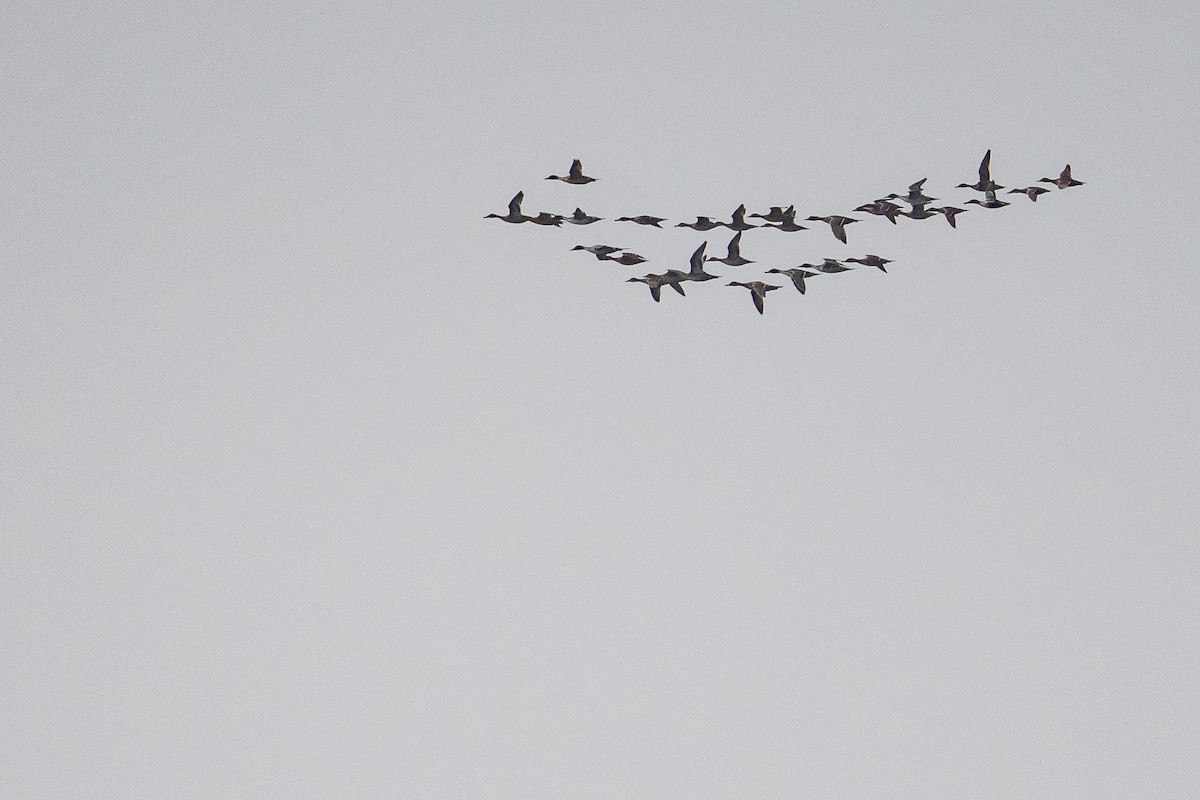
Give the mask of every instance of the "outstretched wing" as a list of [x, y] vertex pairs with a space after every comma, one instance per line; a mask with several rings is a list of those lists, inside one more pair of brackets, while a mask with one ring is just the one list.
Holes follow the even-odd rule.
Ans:
[[751, 290], [753, 301], [756, 308], [760, 314], [764, 314], [764, 305], [763, 300], [764, 294], [754, 290]]
[[510, 216], [516, 216], [521, 214], [520, 207], [524, 197], [523, 191], [519, 191], [511, 200], [508, 206]]
[[990, 164], [991, 150], [989, 149], [981, 161], [979, 168], [979, 178], [982, 186], [990, 183]]
[[690, 272], [693, 274], [700, 274], [703, 270], [703, 266], [705, 259], [704, 255], [707, 242], [703, 242], [692, 255], [690, 261]]
[[575, 159], [572, 163], [569, 174], [571, 178], [579, 178], [583, 176], [582, 164], [580, 159]]
[[727, 259], [735, 259], [740, 258], [740, 240], [743, 233], [739, 230], [730, 241], [727, 248]]

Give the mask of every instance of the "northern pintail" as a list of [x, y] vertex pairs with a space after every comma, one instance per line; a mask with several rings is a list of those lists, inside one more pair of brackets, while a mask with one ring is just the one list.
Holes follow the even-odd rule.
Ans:
[[1039, 179], [1039, 182], [1046, 182], [1057, 186], [1060, 190], [1074, 186], [1084, 185], [1084, 182], [1078, 181], [1072, 178], [1071, 171], [1071, 166], [1067, 164], [1057, 179], [1045, 178]]
[[1011, 189], [1008, 193], [1013, 194], [1013, 193], [1024, 194], [1032, 201], [1036, 202], [1040, 194], [1049, 193], [1050, 190], [1039, 186], [1027, 186], [1029, 187]]
[[896, 216], [901, 210], [901, 206], [891, 202], [885, 198], [881, 198], [857, 207], [855, 211], [865, 212], [874, 215], [886, 217], [893, 224], [897, 224]]
[[511, 199], [508, 205], [508, 211], [506, 215], [488, 214], [484, 218], [496, 218], [509, 223], [520, 223], [528, 221], [532, 219], [522, 213], [520, 208], [524, 195], [522, 190]]
[[981, 201], [973, 198], [966, 201], [967, 204], [974, 204], [991, 209], [997, 209], [1011, 204], [998, 199], [994, 190], [985, 191], [985, 200]]
[[641, 215], [632, 217], [620, 217], [615, 221], [628, 221], [643, 225], [647, 225], [661, 228], [660, 222], [667, 221], [663, 218], [659, 218], [647, 215]]
[[527, 221], [540, 225], [560, 227], [565, 219], [562, 215], [545, 212], [541, 212], [535, 217], [529, 217]]
[[914, 206], [909, 210], [901, 210], [895, 213], [917, 220], [927, 219], [938, 215], [937, 209], [928, 209], [924, 203], [918, 206]]
[[799, 225], [795, 220], [796, 212], [794, 206], [789, 206], [783, 213], [783, 220], [778, 224], [767, 223], [762, 226], [778, 229], [785, 232], [795, 232], [809, 229], [805, 226]]
[[844, 261], [856, 263], [863, 265], [876, 267], [886, 273], [886, 269], [885, 265], [892, 262], [892, 260], [883, 258], [873, 254], [869, 254], [861, 258], [846, 258]]
[[786, 218], [786, 212], [783, 207], [771, 206], [767, 214], [758, 214], [756, 213], [748, 215], [752, 218], [759, 218], [763, 220], [767, 223], [782, 223]]
[[585, 214], [578, 206], [574, 211], [573, 215], [565, 218], [566, 222], [578, 225], [584, 225], [591, 224], [602, 219], [598, 217]]
[[636, 253], [626, 251], [615, 257], [610, 255], [604, 256], [597, 256], [602, 260], [607, 260], [616, 262], [624, 266], [633, 266], [648, 260]]
[[767, 284], [761, 281], [743, 282], [738, 282], [734, 281], [726, 285], [731, 286], [737, 286], [749, 289], [751, 293], [754, 304], [759, 313], [763, 315], [764, 307], [764, 298], [768, 292], [780, 288], [779, 286]]
[[688, 223], [684, 222], [676, 224], [676, 227], [684, 227], [693, 229], [699, 231], [707, 231], [718, 227], [722, 227], [724, 223], [713, 220], [706, 216], [698, 216], [695, 223]]
[[844, 243], [847, 243], [845, 226], [859, 220], [839, 215], [832, 215], [830, 216], [809, 216], [806, 221], [822, 221], [828, 223], [831, 227], [832, 232], [834, 236]]
[[681, 295], [686, 296], [679, 280], [666, 275], [656, 274], [648, 274], [642, 277], [631, 277], [625, 282], [641, 282], [647, 285], [655, 302], [660, 302], [661, 298], [661, 287], [664, 285], [670, 285]]
[[589, 252], [596, 256], [599, 259], [604, 261], [607, 256], [625, 249], [606, 245], [594, 245], [590, 246], [576, 245], [570, 250], [581, 250]]
[[746, 209], [743, 203], [732, 213], [732, 221], [729, 223], [722, 223], [724, 226], [736, 231], [740, 232], [758, 227], [747, 222], [744, 217]]
[[927, 204], [937, 199], [924, 194], [922, 188], [928, 178], [924, 178], [910, 185], [906, 195], [890, 194], [885, 199], [889, 200], [896, 199], [900, 199], [910, 204], [914, 210], [921, 209]]
[[594, 181], [597, 179], [583, 175], [581, 160], [575, 159], [572, 164], [568, 175], [564, 176], [551, 175], [546, 178], [548, 180], [557, 180], [571, 184], [586, 184]]
[[721, 277], [708, 273], [704, 270], [706, 242], [704, 242], [694, 251], [690, 258], [689, 265], [689, 272], [684, 273], [684, 279], [690, 281], [697, 282], [701, 282]]
[[965, 209], [949, 206], [947, 207], [933, 208], [932, 211], [943, 214], [951, 227], [956, 229], [956, 220], [955, 218], [958, 214], [965, 213]]
[[978, 172], [979, 178], [978, 182], [974, 184], [960, 183], [955, 188], [967, 188], [982, 192], [994, 192], [1005, 187], [998, 184], [993, 181], [990, 176], [990, 166], [991, 150], [989, 149], [985, 154], [979, 166]]
[[820, 264], [813, 264], [805, 263], [800, 265], [799, 268], [806, 269], [821, 273], [830, 274], [834, 274], [854, 269], [851, 267], [847, 267], [837, 260], [827, 258]]
[[723, 258], [711, 257], [707, 257], [706, 260], [711, 261], [718, 261], [726, 264], [729, 266], [741, 266], [755, 262], [743, 258], [740, 253], [740, 240], [743, 233], [739, 230], [730, 241], [727, 247], [727, 256]]
[[799, 267], [795, 268], [781, 269], [774, 268], [769, 269], [765, 272], [772, 274], [780, 274], [787, 275], [792, 281], [798, 291], [802, 294], [806, 294], [806, 288], [805, 279], [817, 276], [820, 273], [811, 272]]

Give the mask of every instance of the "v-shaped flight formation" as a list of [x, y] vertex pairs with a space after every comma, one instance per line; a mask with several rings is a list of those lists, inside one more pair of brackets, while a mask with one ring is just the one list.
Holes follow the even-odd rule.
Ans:
[[[680, 222], [673, 226], [704, 232], [723, 227], [733, 231], [724, 257], [705, 255], [708, 241], [701, 243], [692, 254], [687, 271], [672, 269], [625, 280], [648, 285], [653, 301], [661, 302], [661, 287], [668, 286], [684, 297], [683, 283], [708, 281], [721, 277], [705, 271], [705, 263], [716, 262], [733, 268], [757, 263], [742, 256], [742, 236], [745, 231], [770, 227], [790, 234], [809, 229], [797, 223], [795, 206], [771, 206], [766, 213], [748, 213], [744, 203], [732, 212], [729, 222], [699, 215], [694, 222]], [[892, 193], [859, 206], [854, 211], [882, 217], [895, 226], [900, 216], [917, 221], [941, 216], [953, 228], [957, 228], [956, 217], [968, 210], [954, 205], [932, 206], [939, 199], [925, 194], [925, 177], [912, 183], [904, 194]], [[834, 274], [855, 269], [847, 264], [874, 267], [885, 273], [892, 260], [873, 254], [839, 259], [826, 258], [819, 264], [803, 263], [796, 267], [767, 269], [765, 273], [787, 276], [801, 295], [806, 294], [808, 280], [823, 274]], [[561, 227], [563, 223], [589, 225], [604, 220], [577, 207], [568, 215], [542, 211], [532, 216], [523, 213], [524, 192], [519, 192], [509, 201], [507, 214], [489, 214], [485, 216], [514, 224], [529, 222], [537, 225]], [[979, 165], [977, 182], [959, 184], [954, 188], [971, 190], [983, 196], [967, 199], [962, 205], [976, 205], [983, 209], [1000, 209], [1012, 204], [997, 195], [1004, 187], [991, 178], [991, 149], [987, 150]], [[1024, 194], [1032, 203], [1052, 190], [1036, 184], [1049, 184], [1058, 190], [1085, 185], [1073, 177], [1069, 163], [1056, 178], [1042, 178], [1025, 187], [1009, 189], [1006, 194]], [[597, 259], [631, 267], [647, 261], [645, 257], [621, 247], [600, 244], [570, 248], [592, 253]], [[804, 221], [826, 223], [834, 237], [843, 244], [848, 244], [847, 226], [862, 219], [838, 214], [807, 216]], [[781, 286], [755, 280], [730, 282], [725, 285], [748, 289], [758, 314], [763, 314], [766, 295]], [[582, 161], [575, 158], [566, 176], [550, 175], [545, 179], [584, 186], [598, 179], [584, 175]], [[618, 217], [614, 220], [661, 229], [666, 218], [643, 214]], [[746, 217], [763, 220], [760, 226], [748, 221]]]

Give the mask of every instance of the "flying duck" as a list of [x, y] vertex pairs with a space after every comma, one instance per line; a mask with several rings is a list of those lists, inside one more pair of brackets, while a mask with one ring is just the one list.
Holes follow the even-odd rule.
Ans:
[[768, 227], [778, 229], [785, 232], [796, 232], [802, 230], [807, 230], [806, 226], [799, 225], [795, 220], [796, 212], [794, 206], [789, 206], [783, 213], [783, 218], [778, 224], [766, 223], [761, 227]]
[[729, 223], [722, 223], [724, 226], [736, 231], [740, 232], [758, 227], [745, 221], [745, 213], [746, 209], [743, 203], [732, 213], [732, 221]]
[[596, 256], [600, 260], [605, 260], [605, 257], [622, 250], [624, 248], [613, 247], [606, 245], [594, 245], [590, 246], [576, 245], [570, 250], [581, 250], [589, 252]]
[[967, 204], [976, 204], [989, 209], [997, 209], [1011, 204], [998, 199], [994, 190], [988, 190], [984, 192], [986, 200], [982, 201], [973, 198], [966, 201]]
[[713, 220], [706, 216], [698, 216], [695, 223], [688, 223], [684, 222], [676, 224], [676, 227], [684, 227], [693, 229], [699, 231], [707, 231], [724, 225], [724, 223]]
[[758, 214], [756, 213], [748, 215], [752, 218], [759, 218], [768, 223], [783, 223], [787, 215], [785, 211], [782, 207], [771, 206], [767, 214]]
[[1037, 182], [1047, 182], [1057, 186], [1060, 190], [1074, 186], [1084, 185], [1084, 183], [1073, 179], [1071, 173], [1071, 166], [1067, 164], [1057, 179], [1045, 178], [1041, 179]]
[[759, 313], [763, 314], [764, 307], [763, 302], [767, 292], [780, 288], [779, 286], [767, 284], [761, 281], [743, 282], [738, 282], [734, 281], [726, 285], [731, 286], [738, 286], [746, 288], [750, 290], [754, 304]]
[[961, 183], [955, 188], [967, 188], [982, 192], [994, 192], [1005, 187], [995, 183], [990, 176], [990, 166], [991, 150], [989, 149], [985, 154], [979, 166], [978, 174], [979, 178], [978, 182], [974, 184]]
[[641, 282], [647, 285], [655, 302], [660, 302], [661, 296], [661, 287], [664, 285], [670, 285], [681, 295], [686, 296], [684, 291], [678, 279], [674, 279], [670, 276], [657, 274], [648, 274], [642, 277], [631, 277], [625, 282]]
[[923, 193], [922, 188], [927, 178], [923, 178], [909, 186], [908, 193], [905, 195], [890, 194], [885, 199], [889, 200], [896, 199], [900, 199], [910, 204], [914, 210], [923, 209], [926, 204], [938, 198], [928, 197]]
[[951, 206], [946, 207], [934, 208], [930, 210], [934, 212], [943, 214], [951, 227], [956, 229], [956, 223], [955, 216], [966, 211], [967, 210]]
[[901, 210], [895, 213], [913, 219], [927, 219], [936, 216], [938, 212], [937, 209], [928, 209], [924, 203], [918, 205], [914, 205], [910, 210]]
[[873, 254], [869, 254], [861, 258], [848, 258], [844, 261], [851, 262], [867, 266], [873, 266], [878, 268], [882, 271], [886, 273], [885, 265], [892, 262], [892, 260], [883, 258]]
[[647, 259], [638, 254], [627, 251], [622, 252], [620, 256], [614, 257], [610, 255], [602, 256], [597, 256], [602, 260], [614, 261], [625, 266], [632, 266], [647, 261]]
[[773, 268], [766, 271], [767, 273], [787, 275], [792, 281], [798, 291], [802, 294], [806, 294], [806, 288], [805, 279], [817, 276], [820, 273], [811, 272], [799, 267], [794, 268], [782, 269]]
[[541, 212], [535, 217], [529, 217], [527, 221], [540, 225], [560, 227], [565, 219], [562, 215], [556, 214], [552, 214], [548, 212]]
[[806, 221], [822, 221], [829, 224], [834, 235], [843, 243], [847, 243], [845, 226], [860, 220], [838, 215], [833, 215], [829, 216], [809, 216]]
[[582, 225], [591, 224], [602, 219], [598, 217], [585, 214], [578, 206], [574, 211], [573, 215], [564, 219], [571, 224]]
[[723, 258], [711, 257], [705, 257], [709, 261], [718, 261], [726, 264], [729, 266], [741, 266], [755, 262], [743, 258], [740, 254], [740, 241], [742, 232], [738, 231], [730, 241], [727, 248], [727, 256]]
[[524, 196], [523, 191], [520, 191], [511, 199], [508, 205], [508, 211], [506, 215], [488, 214], [484, 218], [496, 218], [509, 223], [521, 223], [527, 221], [531, 221], [531, 218], [521, 213], [520, 207]]
[[896, 216], [901, 210], [900, 206], [891, 202], [885, 198], [881, 198], [857, 207], [854, 211], [860, 211], [887, 218], [893, 224], [897, 224]]
[[1008, 193], [1013, 194], [1013, 193], [1024, 194], [1032, 201], [1036, 202], [1039, 195], [1049, 192], [1051, 190], [1038, 186], [1031, 186], [1027, 187], [1010, 189]]
[[597, 179], [583, 175], [581, 160], [575, 159], [572, 164], [568, 175], [564, 176], [551, 175], [546, 178], [548, 180], [558, 180], [570, 184], [586, 184], [594, 181]]
[[641, 215], [632, 217], [620, 217], [615, 221], [628, 221], [643, 225], [647, 225], [661, 228], [660, 222], [667, 221], [663, 218], [659, 218], [647, 215]]
[[716, 275], [710, 274], [704, 270], [706, 242], [704, 242], [694, 251], [690, 258], [690, 269], [688, 273], [683, 273], [683, 280], [701, 282], [721, 277]]
[[847, 267], [837, 260], [826, 258], [821, 264], [817, 265], [805, 263], [801, 264], [799, 268], [809, 269], [820, 273], [833, 274], [846, 271], [853, 269], [852, 267]]

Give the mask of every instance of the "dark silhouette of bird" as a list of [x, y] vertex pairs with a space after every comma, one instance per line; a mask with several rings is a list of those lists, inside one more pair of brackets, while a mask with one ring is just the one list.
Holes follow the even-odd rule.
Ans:
[[496, 218], [509, 223], [520, 223], [532, 220], [521, 212], [521, 206], [524, 196], [523, 191], [519, 191], [511, 200], [508, 206], [508, 211], [506, 215], [488, 214], [484, 218]]
[[622, 248], [605, 245], [594, 245], [590, 246], [576, 245], [570, 250], [581, 250], [589, 252], [596, 256], [600, 260], [605, 260], [605, 257], [622, 250]]
[[677, 224], [676, 227], [684, 227], [693, 229], [699, 231], [707, 231], [715, 228], [724, 226], [724, 223], [713, 220], [706, 216], [698, 216], [695, 223], [690, 223], [682, 222]]
[[730, 241], [727, 247], [727, 256], [723, 258], [709, 257], [705, 260], [722, 262], [729, 266], [741, 266], [755, 262], [743, 258], [740, 253], [740, 240], [743, 233], [739, 230]]
[[794, 268], [782, 269], [773, 268], [769, 269], [765, 272], [772, 274], [780, 274], [787, 275], [792, 281], [798, 291], [802, 294], [806, 294], [806, 284], [805, 282], [807, 278], [815, 277], [820, 273], [811, 272], [799, 267]]
[[771, 206], [767, 214], [761, 214], [755, 213], [748, 215], [752, 218], [760, 218], [766, 223], [780, 223], [784, 222], [786, 213], [783, 207]]
[[754, 304], [759, 313], [763, 315], [764, 309], [764, 298], [768, 292], [780, 288], [779, 286], [767, 284], [761, 281], [743, 282], [735, 282], [728, 283], [727, 286], [737, 286], [746, 288], [750, 290]]
[[1025, 194], [1031, 201], [1036, 202], [1038, 198], [1041, 194], [1049, 193], [1051, 190], [1038, 186], [1030, 186], [1022, 188], [1016, 188], [1009, 190], [1008, 194]]
[[529, 217], [527, 221], [540, 225], [560, 227], [565, 219], [562, 215], [556, 214], [552, 214], [548, 212], [541, 212], [535, 217]]
[[978, 174], [979, 178], [978, 182], [974, 184], [960, 183], [955, 188], [968, 188], [980, 192], [990, 192], [994, 193], [998, 190], [1005, 188], [992, 180], [990, 174], [990, 168], [991, 150], [989, 149], [985, 154], [979, 166]]
[[638, 254], [627, 251], [616, 257], [609, 255], [600, 257], [601, 260], [613, 261], [624, 266], [633, 266], [647, 261], [647, 259]]
[[565, 176], [550, 175], [545, 180], [558, 180], [570, 184], [585, 184], [595, 181], [596, 179], [584, 175], [581, 160], [575, 159], [572, 163], [569, 173]]
[[668, 285], [675, 289], [681, 295], [686, 296], [679, 279], [670, 276], [659, 274], [648, 274], [642, 277], [631, 277], [625, 282], [640, 282], [645, 284], [650, 288], [651, 296], [655, 302], [660, 302], [661, 296], [661, 286]]
[[585, 225], [600, 221], [602, 218], [585, 214], [578, 206], [574, 211], [573, 215], [565, 218], [565, 222], [578, 225]]
[[829, 224], [834, 235], [838, 239], [843, 243], [847, 243], [845, 226], [860, 220], [838, 215], [833, 215], [829, 216], [809, 216], [806, 221], [822, 221]]
[[893, 261], [873, 254], [869, 254], [860, 258], [846, 258], [845, 261], [863, 265], [876, 267], [886, 273], [886, 269], [885, 265]]
[[758, 227], [747, 222], [744, 217], [746, 209], [743, 203], [732, 213], [732, 221], [729, 223], [722, 223], [724, 226], [736, 231], [740, 232]]
[[985, 208], [996, 209], [1010, 205], [1010, 203], [998, 199], [994, 190], [990, 191], [985, 191], [985, 200], [983, 201], [973, 198], [966, 201], [966, 204], [975, 204]]
[[804, 263], [799, 267], [822, 273], [831, 274], [852, 270], [852, 267], [847, 267], [837, 260], [827, 258], [819, 265]]
[[641, 215], [632, 217], [620, 217], [615, 221], [629, 221], [641, 225], [647, 225], [661, 228], [660, 223], [666, 221], [664, 218], [659, 218], [647, 215]]
[[718, 278], [719, 276], [708, 273], [704, 270], [706, 242], [704, 242], [695, 250], [690, 258], [689, 264], [690, 268], [687, 273], [682, 273], [684, 280], [696, 282], [701, 282]]
[[881, 198], [857, 207], [855, 211], [865, 212], [873, 215], [886, 217], [893, 224], [897, 224], [896, 215], [902, 211], [901, 206], [891, 202], [885, 198]]
[[799, 225], [795, 220], [796, 212], [794, 206], [789, 206], [783, 213], [783, 220], [777, 224], [769, 223], [764, 224], [762, 227], [773, 228], [786, 232], [795, 232], [803, 230], [808, 230], [806, 226]]
[[930, 211], [943, 214], [951, 227], [956, 229], [956, 215], [963, 213], [967, 210], [951, 206], [934, 208]]
[[1071, 172], [1071, 166], [1067, 164], [1057, 179], [1047, 178], [1042, 178], [1037, 182], [1046, 182], [1054, 185], [1061, 190], [1070, 187], [1084, 185], [1084, 182], [1073, 179]]

